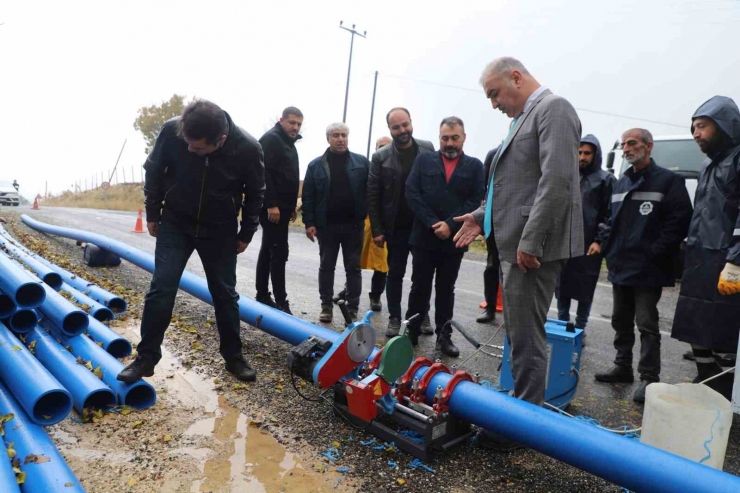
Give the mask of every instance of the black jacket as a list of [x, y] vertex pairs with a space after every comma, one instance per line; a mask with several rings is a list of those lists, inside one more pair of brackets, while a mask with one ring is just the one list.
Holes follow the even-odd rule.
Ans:
[[[382, 148], [373, 154], [370, 164], [367, 188], [367, 205], [373, 237], [392, 233], [398, 212], [404, 183], [401, 176], [400, 154], [393, 143]], [[426, 152], [434, 152], [434, 147], [432, 143], [427, 141], [414, 139], [414, 144], [419, 154]]]
[[[471, 212], [479, 207], [485, 191], [485, 178], [482, 163], [476, 158], [463, 154], [460, 159], [448, 183], [446, 180], [444, 164], [440, 152], [433, 153], [423, 153], [417, 156], [407, 181], [406, 195], [409, 207], [414, 214], [414, 223], [409, 242], [412, 246], [428, 250], [436, 250], [451, 253], [461, 253], [468, 250], [456, 248], [452, 239], [463, 224], [456, 222], [452, 218]], [[437, 239], [431, 225], [444, 220], [450, 228], [451, 234], [447, 240]]]
[[[178, 135], [179, 117], [173, 118], [163, 125], [155, 144], [144, 165], [146, 171], [144, 188], [147, 222], [169, 221], [177, 224], [197, 238], [233, 236], [249, 244], [258, 226], [258, 219], [264, 196], [264, 169], [262, 148], [255, 138], [235, 125], [227, 113], [229, 129], [224, 145], [214, 153], [204, 156], [189, 152], [187, 143]], [[237, 235], [239, 207], [242, 212], [241, 227]]]
[[609, 222], [597, 239], [605, 251], [609, 273], [609, 281], [618, 285], [636, 287], [661, 287], [674, 285], [675, 279], [674, 261], [680, 244], [686, 236], [692, 212], [691, 202], [683, 178], [671, 171], [660, 167], [651, 159], [650, 164], [639, 173], [635, 173], [634, 168], [630, 167], [614, 186], [611, 197], [611, 212]]
[[712, 119], [731, 142], [731, 147], [705, 160], [706, 167], [702, 170], [696, 191], [694, 212], [689, 229], [681, 288], [673, 324], [672, 336], [680, 340], [713, 349], [719, 352], [733, 353], [737, 350], [740, 307], [740, 294], [730, 295], [721, 295], [717, 288], [719, 276], [727, 261], [740, 266], [740, 111], [733, 101], [727, 97], [716, 96], [702, 105], [692, 118], [707, 117]]
[[556, 291], [557, 298], [574, 299], [583, 302], [592, 302], [594, 292], [600, 273], [602, 261], [602, 255], [585, 255], [591, 245], [597, 237], [599, 230], [605, 228], [609, 220], [612, 189], [617, 180], [614, 176], [601, 168], [602, 162], [602, 151], [598, 139], [590, 134], [581, 139], [581, 144], [589, 144], [595, 149], [593, 163], [584, 169], [579, 169], [584, 231], [584, 255], [576, 257], [569, 259], [561, 274]]
[[288, 136], [278, 121], [274, 127], [266, 132], [259, 140], [264, 153], [265, 177], [266, 188], [264, 202], [264, 208], [277, 207], [282, 210], [294, 211], [297, 204], [300, 180], [298, 152], [295, 147], [295, 142], [303, 137], [299, 135], [294, 139]]

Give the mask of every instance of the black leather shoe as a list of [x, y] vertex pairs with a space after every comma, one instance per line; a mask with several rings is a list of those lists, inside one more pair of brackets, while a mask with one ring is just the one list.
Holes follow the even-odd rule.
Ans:
[[495, 321], [495, 311], [487, 310], [485, 310], [483, 314], [479, 317], [476, 320], [477, 323], [487, 324]]
[[401, 322], [399, 319], [392, 317], [389, 320], [385, 334], [389, 338], [394, 337], [398, 335], [400, 330]]
[[427, 335], [431, 335], [435, 333], [435, 332], [431, 325], [430, 319], [428, 314], [427, 314], [422, 321], [421, 326], [421, 334]]
[[370, 301], [370, 307], [372, 311], [374, 311], [378, 312], [382, 311], [382, 303], [379, 296], [378, 297], [372, 296], [374, 295], [369, 295]]
[[609, 370], [605, 372], [595, 374], [595, 380], [607, 383], [632, 383], [634, 380], [632, 369], [617, 365], [616, 365]]
[[346, 292], [344, 289], [332, 297], [332, 299], [333, 303], [337, 304], [340, 300], [345, 300], [346, 298]]
[[147, 360], [141, 357], [137, 357], [134, 361], [124, 368], [117, 376], [117, 380], [127, 383], [133, 383], [138, 381], [145, 377], [151, 377], [154, 373], [154, 365]]
[[633, 395], [633, 401], [639, 403], [645, 403], [645, 398], [646, 388], [649, 384], [654, 382], [643, 380], [641, 380], [638, 386]]
[[514, 441], [492, 432], [485, 430], [480, 430], [477, 440], [479, 446], [486, 449], [502, 452], [510, 452], [526, 448], [524, 446]]
[[288, 300], [283, 301], [285, 302], [276, 303], [278, 309], [289, 315], [293, 315], [291, 310], [290, 309], [290, 305]]
[[695, 356], [693, 352], [694, 351], [690, 349], [683, 354], [683, 359], [691, 361], [695, 361]]
[[273, 308], [277, 308], [277, 305], [273, 299], [271, 293], [269, 292], [266, 294], [257, 294], [255, 298], [255, 300], [263, 304]]
[[332, 307], [322, 307], [322, 309], [319, 316], [319, 321], [322, 323], [331, 323], [333, 318], [333, 311]]
[[451, 340], [450, 336], [443, 336], [437, 338], [436, 349], [442, 351], [442, 353], [451, 357], [459, 357], [459, 350], [456, 346]]
[[238, 379], [242, 381], [256, 381], [256, 371], [250, 367], [242, 355], [240, 355], [226, 362], [226, 369]]

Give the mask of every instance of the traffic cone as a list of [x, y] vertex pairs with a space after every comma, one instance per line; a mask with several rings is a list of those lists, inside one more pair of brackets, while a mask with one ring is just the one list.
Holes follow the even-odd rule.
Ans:
[[38, 197], [35, 197], [34, 202], [32, 206], [32, 210], [40, 210], [40, 208], [38, 202]]
[[139, 233], [146, 233], [146, 232], [143, 227], [143, 223], [142, 210], [138, 210], [138, 216], [135, 224], [135, 228], [130, 232]]
[[503, 286], [501, 285], [500, 284], [497, 296], [496, 308], [496, 312], [502, 313], [503, 311], [503, 300], [502, 296]]

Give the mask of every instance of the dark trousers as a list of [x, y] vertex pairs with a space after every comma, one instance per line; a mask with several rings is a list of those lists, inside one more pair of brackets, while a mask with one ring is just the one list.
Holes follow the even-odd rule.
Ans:
[[280, 220], [276, 225], [267, 219], [267, 212], [264, 208], [260, 214], [259, 220], [263, 233], [261, 246], [258, 257], [256, 269], [256, 290], [258, 295], [268, 296], [270, 277], [272, 281], [272, 287], [275, 301], [279, 304], [288, 300], [285, 286], [285, 269], [289, 254], [288, 234], [289, 228], [289, 223], [292, 211], [288, 210], [280, 210]]
[[155, 268], [150, 287], [145, 299], [141, 324], [141, 340], [137, 349], [139, 355], [157, 365], [161, 357], [161, 346], [165, 332], [170, 323], [179, 283], [186, 265], [194, 250], [198, 252], [205, 272], [209, 291], [212, 297], [220, 340], [220, 353], [227, 361], [241, 354], [240, 323], [238, 304], [239, 297], [235, 290], [236, 280], [236, 236], [201, 239], [197, 239], [185, 233], [177, 225], [167, 222], [163, 222], [159, 224], [155, 253]]
[[661, 335], [659, 331], [659, 315], [657, 306], [662, 294], [662, 288], [642, 288], [613, 285], [613, 308], [612, 325], [615, 331], [614, 347], [617, 351], [615, 365], [631, 368], [633, 357], [632, 350], [635, 343], [635, 335], [634, 328], [636, 323], [640, 336], [641, 347], [638, 371], [642, 380], [658, 383], [661, 363], [660, 357]]
[[401, 307], [403, 288], [403, 280], [405, 276], [408, 258], [411, 248], [409, 244], [409, 239], [411, 231], [407, 229], [396, 229], [386, 237], [388, 253], [387, 259], [389, 270], [387, 274], [386, 289], [387, 307], [390, 318], [394, 318], [400, 320], [402, 315], [402, 307]]
[[419, 331], [423, 319], [428, 312], [432, 289], [432, 283], [434, 279], [435, 297], [435, 317], [436, 333], [438, 337], [449, 337], [452, 332], [451, 326], [445, 324], [453, 318], [454, 302], [454, 288], [464, 253], [450, 253], [442, 251], [426, 250], [412, 246], [413, 261], [412, 282], [408, 305], [407, 318], [418, 313], [420, 316], [414, 319], [409, 325], [412, 330]]
[[[585, 329], [587, 324], [591, 309], [593, 303], [589, 302], [578, 301], [577, 310], [575, 320], [575, 327]], [[570, 314], [571, 298], [558, 298], [557, 301], [558, 319], [566, 322], [570, 321]]]
[[374, 271], [371, 280], [371, 290], [369, 294], [371, 298], [380, 298], [384, 291], [385, 291], [387, 279], [387, 273], [378, 271]]
[[340, 248], [341, 247], [346, 276], [346, 299], [349, 310], [358, 310], [362, 284], [362, 280], [360, 264], [361, 255], [364, 238], [364, 222], [342, 224], [328, 224], [321, 228], [317, 228], [317, 235], [319, 243], [320, 262], [319, 273], [319, 290], [322, 307], [332, 307], [335, 268]]
[[500, 266], [499, 255], [493, 233], [486, 239], [487, 249], [487, 261], [484, 273], [484, 293], [487, 306], [486, 310], [494, 314], [496, 309], [500, 278]]

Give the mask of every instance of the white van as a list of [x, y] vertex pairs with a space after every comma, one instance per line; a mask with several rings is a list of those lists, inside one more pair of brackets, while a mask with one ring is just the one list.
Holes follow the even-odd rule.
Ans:
[[[651, 156], [658, 165], [673, 171], [685, 178], [686, 186], [693, 206], [694, 198], [698, 184], [698, 180], [706, 155], [702, 153], [691, 135], [680, 135], [678, 136], [666, 136], [654, 137], [654, 144]], [[622, 158], [622, 151], [618, 149], [620, 141], [616, 141], [612, 150], [608, 152], [606, 166], [618, 179], [631, 165]], [[619, 167], [614, 167], [617, 162]]]
[[12, 182], [4, 180], [0, 180], [0, 205], [7, 206], [19, 206], [20, 201], [19, 194], [17, 189], [17, 185]]

